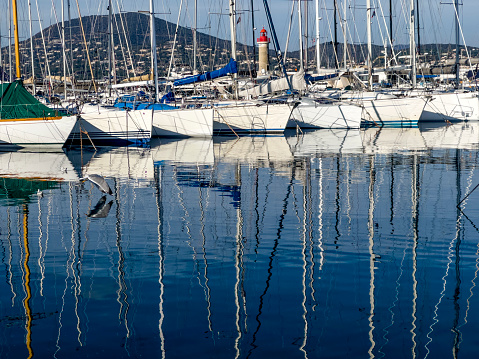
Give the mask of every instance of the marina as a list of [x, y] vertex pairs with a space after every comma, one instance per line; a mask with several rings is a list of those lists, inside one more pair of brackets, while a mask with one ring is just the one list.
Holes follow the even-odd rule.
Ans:
[[437, 2], [366, 0], [308, 1], [228, 0], [212, 2], [155, 0], [83, 2], [66, 0], [11, 1], [0, 3], [0, 126], [0, 358], [8, 358], [429, 358], [476, 358], [478, 351], [479, 305], [477, 282], [479, 270], [479, 70], [479, 49], [465, 42], [471, 39], [469, 21], [479, 8], [470, 1]]

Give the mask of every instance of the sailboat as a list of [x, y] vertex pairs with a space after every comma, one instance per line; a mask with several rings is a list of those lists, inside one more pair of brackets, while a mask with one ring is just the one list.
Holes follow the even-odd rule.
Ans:
[[[284, 132], [292, 111], [298, 103], [294, 102], [279, 103], [264, 101], [238, 101], [239, 92], [238, 87], [237, 75], [234, 73], [233, 84], [236, 101], [226, 102], [219, 102], [214, 104], [215, 111], [214, 116], [213, 131], [215, 134], [242, 133], [259, 133], [263, 134]], [[231, 50], [233, 60], [236, 60], [236, 2], [233, 0], [229, 0], [230, 6]], [[278, 58], [284, 74], [286, 76], [281, 56], [281, 52], [272, 21], [271, 16], [267, 2], [264, 3], [267, 19], [269, 23], [275, 46], [278, 50]]]
[[479, 121], [479, 99], [477, 90], [472, 92], [459, 90], [460, 82], [460, 58], [459, 43], [460, 35], [459, 12], [459, 1], [455, 0], [453, 5], [455, 9], [455, 29], [456, 51], [455, 65], [456, 71], [456, 91], [450, 92], [442, 92], [436, 91], [425, 95], [431, 99], [426, 106], [420, 119], [421, 122], [432, 121], [466, 121], [470, 120]]
[[[126, 106], [123, 108], [91, 102], [93, 103], [85, 103], [80, 107], [79, 120], [68, 139], [68, 144], [82, 144], [84, 138], [86, 143], [90, 142], [94, 145], [129, 145], [142, 146], [150, 142], [152, 131], [152, 123], [153, 109], [131, 109]], [[108, 51], [109, 49], [109, 68], [111, 68], [113, 63], [113, 46], [112, 35], [113, 31], [112, 22], [112, 5], [110, 0], [109, 3], [108, 28], [110, 33]], [[111, 83], [108, 88], [111, 96]], [[94, 81], [92, 72], [92, 81]]]
[[[360, 128], [363, 109], [362, 106], [352, 103], [345, 103], [335, 100], [319, 100], [312, 97], [306, 97], [301, 98], [301, 103], [293, 110], [292, 117], [288, 123], [288, 127], [315, 128], [327, 128], [331, 129], [344, 128]], [[303, 41], [301, 8], [298, 4], [299, 43], [300, 45], [300, 73], [303, 73], [303, 63], [307, 66], [307, 60], [303, 61]], [[317, 41], [319, 44], [319, 15], [317, 15], [316, 21]], [[317, 72], [320, 73], [320, 56], [317, 51]], [[319, 14], [319, 1], [316, 0], [316, 14]], [[327, 78], [330, 76], [319, 76], [319, 78]], [[346, 36], [344, 36], [344, 41], [346, 45]], [[309, 74], [309, 78], [313, 78]]]
[[24, 88], [21, 76], [18, 25], [16, 0], [12, 0], [14, 27], [15, 50], [16, 70], [16, 79], [10, 83], [5, 83], [0, 85], [0, 148], [19, 148], [27, 146], [58, 147], [62, 147], [76, 122], [76, 116], [66, 115], [61, 115], [56, 111], [49, 108], [41, 103]]

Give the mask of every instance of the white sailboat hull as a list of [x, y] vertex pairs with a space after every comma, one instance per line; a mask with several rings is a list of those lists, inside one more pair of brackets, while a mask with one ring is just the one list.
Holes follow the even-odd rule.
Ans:
[[427, 104], [421, 116], [420, 120], [421, 122], [428, 121], [462, 121], [466, 120], [479, 121], [479, 100], [477, 92], [471, 92], [469, 93], [441, 93], [433, 94], [430, 101]]
[[362, 107], [354, 105], [336, 102], [328, 103], [323, 103], [308, 99], [303, 99], [299, 105], [293, 110], [292, 117], [288, 122], [287, 127], [295, 127], [298, 125], [302, 128], [317, 128], [315, 129], [326, 128], [332, 129], [339, 128], [347, 129], [352, 128], [359, 128], [361, 124], [362, 112]]
[[362, 91], [364, 92], [358, 92], [332, 93], [327, 97], [358, 105], [363, 107], [362, 119], [365, 125], [370, 125], [392, 127], [416, 127], [426, 104], [427, 99], [419, 97], [398, 97], [389, 93]]
[[0, 119], [0, 147], [13, 147], [17, 146], [22, 147], [56, 147], [61, 148], [69, 136], [77, 121], [76, 116], [63, 116], [65, 117], [43, 119], [39, 118], [24, 120], [26, 119]]
[[147, 109], [143, 110], [133, 110], [127, 111], [112, 107], [107, 107], [85, 104], [80, 115], [80, 119], [72, 131], [66, 143], [83, 141], [87, 144], [90, 139], [96, 145], [119, 145], [126, 144], [141, 145], [148, 144], [151, 138], [152, 128], [152, 110]]
[[153, 114], [153, 126], [152, 133], [153, 137], [208, 137], [213, 135], [213, 108], [197, 108], [195, 109], [180, 109], [156, 111]]
[[293, 104], [266, 104], [244, 103], [237, 104], [219, 105], [215, 107], [213, 130], [214, 134], [230, 134], [234, 132], [238, 134], [248, 133], [247, 134], [283, 133], [285, 129], [293, 108]]

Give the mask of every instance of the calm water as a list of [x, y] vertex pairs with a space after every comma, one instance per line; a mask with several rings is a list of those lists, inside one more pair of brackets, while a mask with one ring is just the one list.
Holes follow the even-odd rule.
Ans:
[[[0, 358], [154, 358], [423, 358], [475, 358], [479, 350], [479, 280], [479, 190], [471, 194], [459, 210], [455, 206], [479, 183], [478, 162], [479, 124], [468, 123], [448, 127], [346, 131], [316, 131], [282, 137], [170, 141], [158, 141], [149, 149], [120, 148], [97, 152], [37, 153], [0, 153]], [[115, 193], [106, 197], [90, 183], [79, 184], [78, 179], [83, 173], [102, 173]]]

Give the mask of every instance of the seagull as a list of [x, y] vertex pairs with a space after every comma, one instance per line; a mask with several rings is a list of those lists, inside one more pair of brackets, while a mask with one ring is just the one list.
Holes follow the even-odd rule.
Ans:
[[79, 179], [82, 182], [88, 180], [92, 182], [94, 184], [99, 188], [101, 192], [111, 195], [113, 195], [112, 191], [105, 179], [101, 176], [96, 174], [88, 174], [84, 177]]

